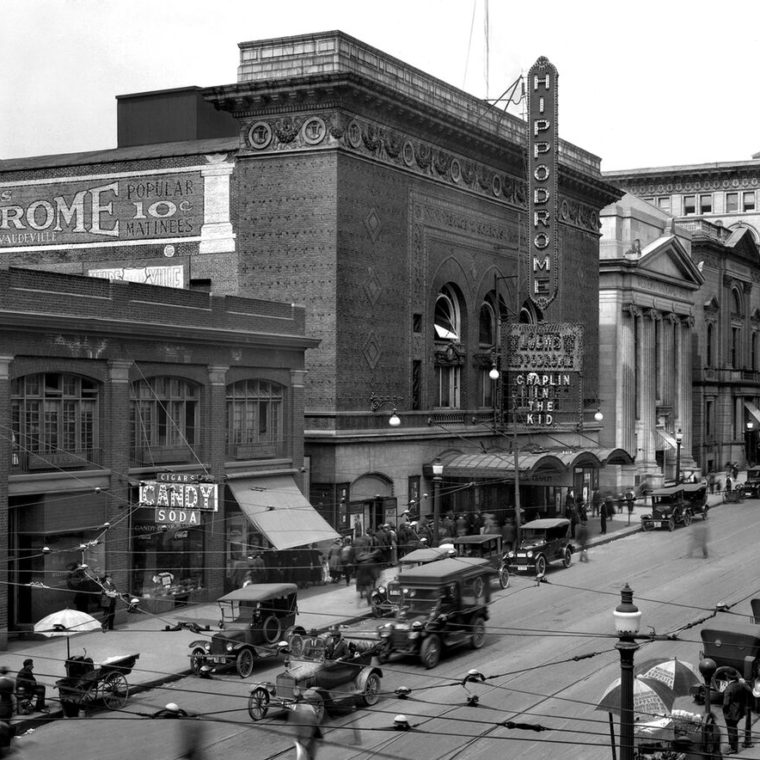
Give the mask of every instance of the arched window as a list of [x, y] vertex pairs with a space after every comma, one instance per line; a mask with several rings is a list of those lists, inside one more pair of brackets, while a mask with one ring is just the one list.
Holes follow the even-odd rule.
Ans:
[[435, 374], [434, 406], [440, 408], [459, 408], [461, 403], [461, 374], [465, 351], [461, 343], [462, 327], [460, 298], [453, 286], [443, 286], [436, 298], [434, 318]]
[[20, 466], [25, 464], [34, 469], [69, 467], [81, 467], [100, 462], [98, 420], [99, 386], [97, 382], [79, 375], [56, 373], [39, 373], [14, 379], [11, 386], [12, 435], [14, 440], [13, 463]]
[[284, 389], [281, 385], [265, 381], [250, 379], [237, 382], [227, 386], [227, 432], [230, 456], [241, 459], [270, 458], [283, 454], [284, 443], [283, 428], [283, 409]]
[[491, 372], [496, 366], [498, 357], [499, 327], [495, 305], [495, 293], [490, 293], [480, 307], [479, 320], [479, 352], [478, 375], [479, 395], [478, 402], [481, 407], [493, 407], [495, 401], [496, 381], [489, 376]]
[[160, 376], [134, 382], [131, 387], [130, 417], [133, 452], [137, 461], [146, 464], [193, 461], [195, 457], [194, 448], [198, 445], [200, 392], [198, 386], [184, 379], [167, 376]]
[[542, 312], [533, 302], [528, 299], [523, 304], [520, 310], [519, 317], [519, 322], [523, 324], [537, 324], [543, 321], [543, 316]]

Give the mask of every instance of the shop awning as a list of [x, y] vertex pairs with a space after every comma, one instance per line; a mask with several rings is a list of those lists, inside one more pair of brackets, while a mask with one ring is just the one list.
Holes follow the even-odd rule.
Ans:
[[291, 475], [275, 476], [229, 480], [228, 485], [241, 509], [252, 523], [276, 549], [287, 549], [327, 540], [333, 540], [338, 537], [337, 533], [312, 506], [298, 488]]
[[745, 400], [744, 403], [745, 408], [750, 414], [757, 423], [760, 423], [760, 410], [754, 403]]
[[667, 432], [659, 428], [656, 428], [656, 432], [665, 443], [670, 447], [677, 450], [677, 442], [674, 436]]

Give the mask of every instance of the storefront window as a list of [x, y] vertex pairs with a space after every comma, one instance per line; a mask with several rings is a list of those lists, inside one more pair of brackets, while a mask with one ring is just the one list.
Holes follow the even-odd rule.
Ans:
[[145, 599], [173, 599], [178, 602], [187, 601], [190, 594], [203, 588], [205, 584], [204, 570], [205, 542], [203, 528], [180, 525], [170, 525], [155, 523], [152, 510], [149, 514], [141, 515], [144, 510], [138, 510], [137, 518], [133, 524], [132, 537], [133, 566], [130, 593]]

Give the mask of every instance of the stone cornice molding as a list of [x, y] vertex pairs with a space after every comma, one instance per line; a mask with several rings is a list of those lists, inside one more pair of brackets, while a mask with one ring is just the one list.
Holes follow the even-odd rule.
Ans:
[[632, 318], [641, 317], [642, 315], [642, 309], [637, 305], [632, 303], [628, 303], [623, 305], [622, 310], [624, 314]]
[[[337, 110], [331, 112], [303, 113], [277, 118], [257, 115], [243, 124], [240, 156], [258, 156], [289, 151], [341, 150], [475, 194], [519, 210], [527, 210], [527, 184], [523, 178], [501, 171], [403, 131]], [[599, 214], [595, 208], [569, 197], [560, 196], [557, 213], [559, 222], [598, 235], [600, 230]]]

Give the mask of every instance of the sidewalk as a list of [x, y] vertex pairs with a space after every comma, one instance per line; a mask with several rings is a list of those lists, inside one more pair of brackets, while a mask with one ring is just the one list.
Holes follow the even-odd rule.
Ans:
[[[218, 630], [219, 608], [215, 602], [175, 609], [167, 614], [155, 615], [140, 613], [132, 614], [113, 631], [76, 634], [69, 638], [71, 655], [87, 654], [97, 663], [109, 657], [139, 653], [140, 657], [128, 679], [131, 691], [148, 689], [189, 674], [189, 643], [208, 637]], [[13, 678], [27, 657], [34, 658], [37, 681], [45, 684], [50, 713], [43, 715], [38, 713], [13, 718], [19, 733], [42, 722], [62, 716], [55, 682], [63, 677], [67, 646], [65, 638], [38, 639], [30, 636], [10, 640], [6, 651], [0, 655], [0, 665], [6, 666]], [[323, 630], [334, 624], [370, 616], [369, 606], [358, 606], [354, 583], [348, 586], [342, 581], [338, 584], [318, 585], [299, 590], [299, 613], [297, 622], [308, 630], [313, 628]], [[607, 521], [607, 534], [600, 534], [599, 517], [589, 518], [589, 548], [610, 542], [641, 530], [641, 516], [649, 512], [650, 506], [638, 502], [629, 518], [627, 511]], [[210, 629], [199, 634], [186, 629], [176, 631], [164, 630], [187, 620]], [[722, 495], [709, 495], [708, 503], [711, 507], [722, 503]], [[384, 570], [383, 581], [396, 576], [396, 567]]]

